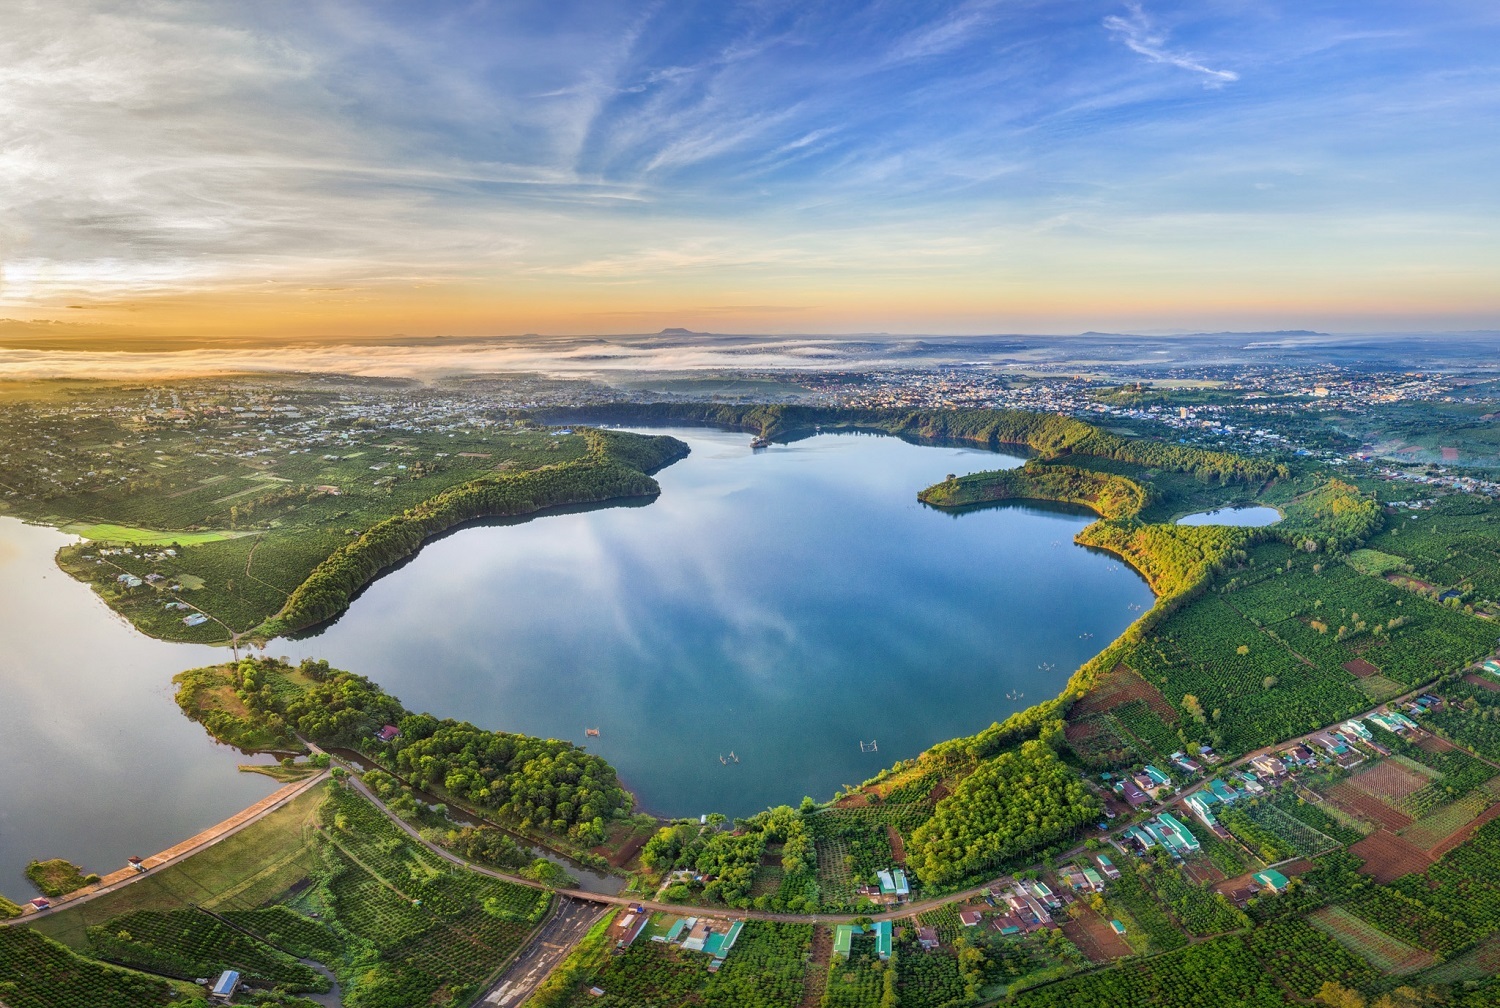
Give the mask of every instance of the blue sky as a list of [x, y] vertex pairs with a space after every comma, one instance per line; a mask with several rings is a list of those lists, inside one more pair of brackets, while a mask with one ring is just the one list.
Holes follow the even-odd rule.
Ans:
[[1211, 0], [1193, 2], [585, 3], [121, 3], [23, 0], [0, 15], [0, 315], [154, 325], [255, 325], [316, 331], [620, 331], [679, 324], [733, 331], [1068, 331], [1086, 328], [1492, 328], [1500, 295], [1496, 124], [1500, 119], [1500, 4]]

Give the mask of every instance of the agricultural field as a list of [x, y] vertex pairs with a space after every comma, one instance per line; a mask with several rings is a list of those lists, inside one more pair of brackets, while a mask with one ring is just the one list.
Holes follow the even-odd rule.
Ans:
[[82, 952], [108, 956], [174, 975], [196, 976], [227, 955], [249, 975], [302, 990], [321, 990], [322, 978], [291, 958], [303, 955], [322, 961], [336, 972], [349, 1005], [462, 1005], [523, 942], [547, 910], [548, 893], [493, 879], [458, 868], [408, 839], [386, 817], [359, 796], [331, 785], [317, 788], [274, 813], [179, 864], [160, 869], [112, 893], [36, 921], [36, 928]]
[[1294, 858], [1315, 856], [1343, 847], [1342, 843], [1270, 801], [1243, 803], [1225, 811], [1221, 816], [1224, 826], [1269, 864]]
[[182, 995], [184, 989], [161, 978], [100, 963], [84, 957], [26, 926], [0, 927], [0, 994], [8, 1008], [151, 1008], [168, 1005]]
[[1387, 935], [1369, 923], [1335, 906], [1322, 908], [1309, 915], [1308, 921], [1333, 938], [1346, 948], [1363, 958], [1383, 974], [1404, 974], [1414, 972], [1432, 964], [1434, 957], [1431, 952], [1410, 946]]
[[857, 892], [860, 885], [875, 884], [877, 871], [900, 865], [891, 845], [891, 830], [895, 830], [899, 839], [932, 816], [932, 806], [924, 804], [883, 804], [854, 807], [831, 807], [804, 818], [806, 827], [814, 842], [817, 859], [817, 882], [822, 904], [829, 908], [856, 908], [869, 902]]
[[[584, 457], [586, 440], [518, 420], [482, 400], [408, 384], [344, 380], [308, 383], [268, 376], [253, 380], [226, 379], [179, 382], [153, 388], [100, 388], [62, 405], [43, 402], [0, 404], [0, 468], [9, 475], [0, 491], [0, 511], [56, 525], [84, 539], [59, 554], [64, 570], [94, 585], [104, 599], [148, 634], [169, 639], [211, 643], [248, 631], [276, 612], [316, 565], [359, 532], [462, 483], [496, 472], [516, 473]], [[124, 574], [162, 580], [127, 589], [117, 579]], [[192, 628], [181, 621], [194, 610], [210, 617]]]
[[213, 975], [228, 967], [240, 971], [247, 982], [267, 987], [280, 986], [292, 992], [324, 991], [329, 987], [326, 978], [289, 955], [247, 935], [211, 913], [197, 908], [172, 911], [137, 911], [88, 930], [92, 952], [101, 959], [184, 980]]

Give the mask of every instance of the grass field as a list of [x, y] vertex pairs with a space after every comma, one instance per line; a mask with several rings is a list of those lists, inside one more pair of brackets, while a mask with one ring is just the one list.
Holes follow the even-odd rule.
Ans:
[[144, 546], [197, 545], [254, 535], [252, 531], [207, 530], [203, 531], [162, 531], [105, 523], [68, 522], [59, 529], [66, 533], [76, 535], [92, 541]]

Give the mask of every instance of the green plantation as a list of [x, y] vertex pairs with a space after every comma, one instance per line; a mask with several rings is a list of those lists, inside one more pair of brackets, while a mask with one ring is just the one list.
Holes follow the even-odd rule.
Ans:
[[[125, 1008], [169, 1003], [183, 983], [230, 967], [242, 972], [247, 984], [264, 991], [315, 992], [327, 990], [327, 978], [298, 960], [305, 957], [333, 969], [348, 1008], [407, 1008], [413, 1004], [465, 1007], [542, 920], [550, 904], [548, 892], [477, 874], [440, 857], [402, 832], [381, 812], [349, 789], [323, 788], [180, 864], [156, 870], [114, 893], [36, 921], [36, 931], [22, 922], [0, 930], [0, 997], [16, 1008], [115, 1005]], [[275, 881], [269, 890], [258, 884], [270, 874]]]

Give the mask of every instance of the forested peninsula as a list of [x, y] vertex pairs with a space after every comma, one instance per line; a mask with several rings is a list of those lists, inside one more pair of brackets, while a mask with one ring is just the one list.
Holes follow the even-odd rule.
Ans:
[[415, 554], [425, 541], [462, 523], [478, 519], [529, 514], [549, 507], [655, 495], [661, 490], [651, 474], [688, 454], [687, 446], [674, 438], [589, 429], [581, 432], [589, 445], [583, 457], [518, 473], [494, 472], [458, 485], [377, 524], [321, 562], [292, 593], [281, 610], [259, 627], [256, 636], [268, 638], [307, 629], [343, 613], [356, 593], [386, 569]]

